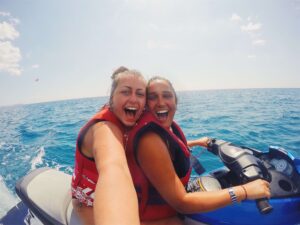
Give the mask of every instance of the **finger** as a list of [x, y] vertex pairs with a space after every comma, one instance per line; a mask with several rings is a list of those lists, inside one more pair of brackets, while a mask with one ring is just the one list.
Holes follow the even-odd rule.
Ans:
[[270, 192], [270, 187], [266, 186], [265, 185], [264, 189], [266, 192]]
[[270, 199], [271, 197], [271, 192], [269, 190], [267, 193], [267, 198]]
[[270, 184], [268, 181], [264, 180], [262, 180], [264, 184], [264, 185], [269, 186]]
[[269, 198], [271, 197], [271, 192], [270, 187], [266, 187], [265, 190], [266, 197]]

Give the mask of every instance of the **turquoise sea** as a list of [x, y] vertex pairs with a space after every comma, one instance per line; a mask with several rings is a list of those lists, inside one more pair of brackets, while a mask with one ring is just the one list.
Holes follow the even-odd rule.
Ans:
[[[300, 158], [300, 89], [245, 89], [241, 90], [215, 90], [179, 92], [178, 112], [175, 117], [176, 121], [181, 125], [188, 139], [198, 138], [204, 136], [208, 136], [229, 141], [238, 144], [255, 148], [261, 150], [267, 150], [270, 145], [281, 146]], [[13, 206], [19, 201], [14, 191], [15, 182], [21, 177], [33, 169], [46, 166], [58, 169], [67, 173], [72, 173], [73, 167], [76, 137], [81, 126], [107, 101], [109, 97], [100, 97], [96, 98], [78, 99], [34, 104], [0, 107], [0, 218]], [[200, 148], [196, 148], [192, 151], [200, 160], [208, 171], [221, 165], [218, 159], [214, 156]]]

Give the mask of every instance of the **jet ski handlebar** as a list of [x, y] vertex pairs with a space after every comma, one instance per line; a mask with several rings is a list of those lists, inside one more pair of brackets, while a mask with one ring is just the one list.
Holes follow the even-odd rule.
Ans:
[[[269, 183], [271, 180], [271, 176], [267, 169], [264, 165], [262, 161], [254, 155], [251, 149], [234, 145], [232, 143], [221, 140], [211, 139], [207, 146], [208, 151], [214, 154], [219, 157], [226, 167], [228, 167], [240, 180], [240, 184], [244, 184], [246, 183], [260, 178], [268, 181]], [[272, 207], [266, 198], [261, 199], [257, 199], [256, 203], [259, 210], [261, 214], [266, 214], [272, 211]]]

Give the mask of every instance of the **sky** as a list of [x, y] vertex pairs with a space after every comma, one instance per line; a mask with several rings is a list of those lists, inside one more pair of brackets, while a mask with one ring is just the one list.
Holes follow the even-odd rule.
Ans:
[[0, 106], [109, 95], [111, 81], [110, 74], [121, 65], [140, 71], [147, 79], [155, 75], [163, 76], [171, 80], [177, 91], [190, 90], [252, 88], [300, 88], [300, 0], [130, 0], [10, 0], [0, 0]]

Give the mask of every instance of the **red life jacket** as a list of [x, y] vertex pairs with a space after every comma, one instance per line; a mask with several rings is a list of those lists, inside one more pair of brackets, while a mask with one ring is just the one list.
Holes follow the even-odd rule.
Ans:
[[145, 221], [165, 218], [176, 215], [177, 213], [161, 196], [145, 175], [142, 170], [137, 161], [137, 147], [139, 139], [145, 132], [151, 131], [159, 134], [166, 143], [170, 152], [175, 170], [178, 176], [181, 180], [184, 186], [186, 186], [190, 177], [191, 172], [190, 161], [190, 154], [185, 137], [182, 131], [174, 121], [172, 124], [173, 133], [168, 129], [163, 128], [151, 113], [146, 112], [138, 122], [136, 126], [130, 130], [127, 139], [125, 141], [127, 160], [137, 194], [139, 203], [139, 212], [141, 221]]
[[77, 199], [81, 202], [89, 206], [93, 205], [95, 187], [98, 179], [98, 173], [94, 159], [95, 158], [90, 158], [86, 156], [81, 152], [81, 148], [85, 135], [90, 127], [96, 123], [102, 121], [109, 121], [113, 123], [118, 126], [121, 131], [124, 132], [124, 127], [115, 115], [107, 108], [109, 107], [105, 107], [90, 119], [81, 129], [78, 135], [76, 145], [75, 162], [75, 166], [73, 174], [71, 187], [72, 193], [72, 197]]

